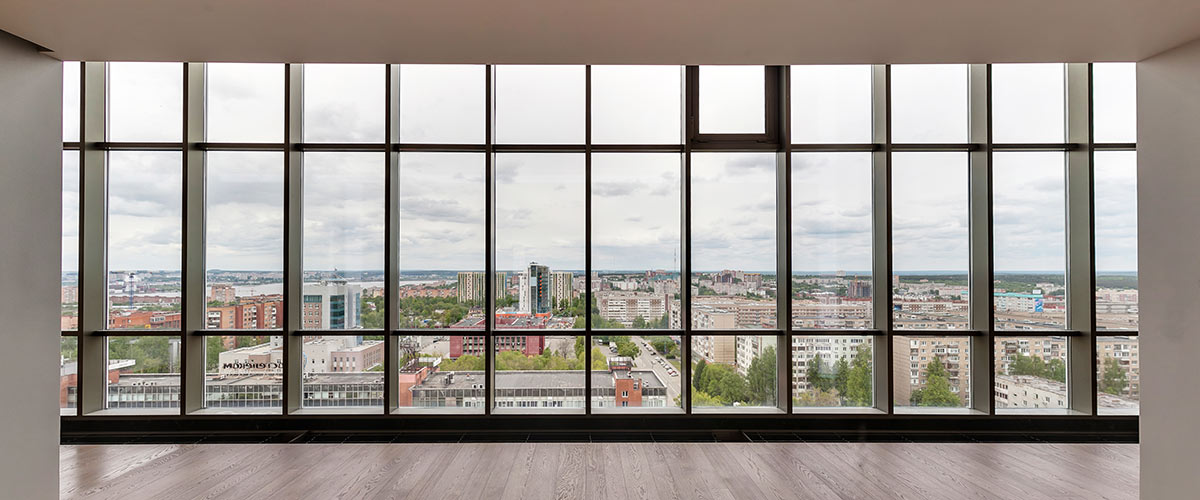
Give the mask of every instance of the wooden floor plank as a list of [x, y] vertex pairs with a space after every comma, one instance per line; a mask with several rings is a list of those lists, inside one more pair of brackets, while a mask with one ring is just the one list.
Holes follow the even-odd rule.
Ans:
[[510, 465], [511, 469], [500, 495], [500, 498], [505, 499], [519, 500], [523, 498], [522, 494], [526, 489], [531, 478], [546, 473], [537, 469], [537, 443], [520, 443], [510, 445], [518, 448], [518, 453], [515, 460]]
[[499, 443], [495, 443], [490, 447], [496, 452], [494, 457], [487, 465], [486, 472], [480, 472], [478, 479], [471, 481], [474, 492], [463, 497], [481, 500], [488, 500], [496, 497], [497, 492], [503, 492], [507, 484], [517, 458], [522, 449], [519, 445]]
[[60, 447], [60, 498], [185, 500], [264, 499], [510, 499], [729, 500], [741, 498], [770, 499], [1028, 499], [1137, 499], [1139, 470], [1137, 445], [1073, 444], [797, 443], [451, 443], [443, 444], [291, 444], [93, 445]]

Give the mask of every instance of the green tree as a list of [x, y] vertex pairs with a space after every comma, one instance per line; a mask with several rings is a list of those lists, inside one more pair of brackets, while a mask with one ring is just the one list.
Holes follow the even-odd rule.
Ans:
[[633, 358], [640, 356], [640, 349], [636, 343], [631, 341], [628, 336], [618, 338], [617, 343], [618, 355]]
[[576, 357], [578, 358], [582, 358], [587, 349], [586, 340], [584, 336], [577, 336], [576, 339], [574, 349]]
[[767, 347], [762, 354], [754, 359], [748, 369], [746, 378], [751, 402], [761, 404], [770, 404], [775, 401], [776, 387], [776, 351], [774, 347]]
[[839, 395], [845, 395], [847, 392], [847, 385], [850, 373], [850, 365], [845, 356], [843, 356], [834, 364], [834, 373], [833, 386]]
[[678, 354], [678, 347], [672, 339], [669, 336], [662, 335], [658, 336], [652, 336], [645, 338], [653, 350], [663, 356], [670, 358], [676, 357]]
[[867, 344], [862, 344], [858, 347], [856, 355], [849, 372], [846, 383], [846, 391], [843, 396], [848, 404], [854, 406], [873, 406], [872, 355], [871, 349]]
[[[592, 352], [592, 364], [591, 369], [594, 371], [604, 371], [608, 369], [606, 358], [598, 347], [593, 347]], [[580, 360], [580, 364], [582, 367], [583, 362], [581, 357]]]
[[704, 375], [707, 365], [706, 361], [704, 359], [700, 359], [693, 367], [693, 377], [692, 384], [693, 388], [703, 387], [701, 383], [704, 379]]
[[215, 372], [218, 367], [219, 361], [219, 355], [224, 349], [221, 336], [210, 336], [205, 338], [206, 346], [206, 370], [210, 373]]
[[828, 391], [831, 387], [830, 381], [824, 375], [825, 368], [820, 354], [814, 354], [813, 358], [808, 364], [806, 374], [809, 386], [815, 390]]
[[1128, 381], [1126, 372], [1120, 365], [1116, 358], [1109, 357], [1105, 359], [1102, 378], [1100, 383], [1102, 391], [1106, 393], [1119, 396], [1124, 394], [1128, 386]]
[[933, 360], [928, 364], [926, 384], [921, 396], [920, 405], [925, 406], [948, 407], [959, 406], [961, 402], [951, 389], [948, 378], [948, 374], [940, 357], [934, 356]]
[[728, 371], [722, 373], [720, 377], [710, 384], [710, 387], [718, 398], [722, 400], [726, 405], [731, 405], [736, 402], [740, 402], [744, 403], [749, 401], [750, 397], [746, 379], [738, 374], [730, 368]]
[[[170, 344], [167, 337], [114, 337], [109, 339], [109, 359], [132, 359], [136, 363], [130, 370], [135, 373], [167, 373], [173, 368], [168, 365]], [[176, 372], [178, 367], [173, 367]]]
[[363, 327], [369, 329], [380, 329], [384, 328], [384, 302], [383, 297], [368, 297], [362, 299], [362, 314], [361, 319]]
[[925, 390], [920, 388], [911, 391], [909, 401], [912, 406], [922, 406], [924, 395]]
[[[721, 400], [702, 391], [695, 390], [691, 394], [693, 407], [705, 407], [724, 406]], [[677, 396], [675, 400], [676, 406], [680, 405], [680, 400], [681, 396]]]
[[1066, 383], [1066, 364], [1062, 359], [1054, 358], [1047, 363], [1047, 378], [1063, 383]]
[[439, 371], [481, 371], [485, 370], [484, 361], [482, 357], [471, 355], [464, 355], [454, 360], [447, 359], [443, 359], [439, 366]]
[[1009, 367], [1009, 374], [1014, 375], [1035, 376], [1039, 377], [1043, 376], [1044, 368], [1041, 358], [1032, 356], [1025, 356], [1019, 353], [1016, 353]]
[[840, 398], [831, 391], [824, 391], [817, 389], [802, 392], [800, 398], [793, 400], [794, 406], [805, 407], [836, 407], [840, 405]]

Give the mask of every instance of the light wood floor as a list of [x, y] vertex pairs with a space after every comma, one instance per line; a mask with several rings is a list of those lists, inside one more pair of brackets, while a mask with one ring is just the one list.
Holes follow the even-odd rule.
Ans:
[[480, 443], [476, 444], [245, 444], [61, 446], [60, 456], [61, 498], [125, 499], [372, 499], [376, 498], [447, 499], [801, 499], [1133, 499], [1138, 497], [1138, 445], [1106, 444], [773, 443]]

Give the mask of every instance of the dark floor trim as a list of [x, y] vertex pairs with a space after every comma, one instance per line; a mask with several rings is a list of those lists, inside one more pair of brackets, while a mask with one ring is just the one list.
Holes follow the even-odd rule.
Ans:
[[755, 441], [876, 442], [1078, 442], [1137, 443], [1138, 437], [1138, 417], [1020, 416], [935, 416], [931, 415], [891, 416], [803, 415], [781, 416], [620, 416], [586, 417], [539, 416], [501, 417], [477, 416], [357, 416], [351, 419], [344, 416], [202, 416], [115, 416], [63, 418], [61, 430], [61, 444], [336, 442], [518, 442], [541, 441], [570, 442], [702, 442]]

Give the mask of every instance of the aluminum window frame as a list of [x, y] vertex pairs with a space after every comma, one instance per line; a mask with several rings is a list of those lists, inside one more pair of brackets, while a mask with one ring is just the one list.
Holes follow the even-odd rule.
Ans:
[[[303, 64], [284, 64], [284, 141], [278, 143], [206, 142], [204, 112], [206, 63], [183, 63], [183, 142], [113, 142], [107, 140], [107, 62], [80, 62], [80, 141], [62, 143], [64, 150], [79, 151], [79, 327], [60, 336], [78, 338], [78, 387], [76, 407], [63, 417], [105, 416], [107, 338], [121, 336], [182, 337], [179, 417], [204, 415], [204, 338], [225, 332], [204, 328], [205, 250], [205, 152], [210, 151], [279, 151], [284, 153], [284, 274], [283, 329], [262, 331], [284, 338], [282, 417], [306, 414], [301, 404], [302, 335], [315, 333], [301, 328], [301, 294], [303, 151], [385, 152], [385, 325], [384, 329], [323, 332], [329, 335], [381, 334], [385, 339], [383, 416], [429, 412], [397, 406], [398, 336], [439, 334], [447, 329], [397, 329], [399, 262], [399, 155], [403, 152], [480, 152], [486, 156], [485, 328], [474, 333], [485, 337], [486, 392], [481, 415], [529, 414], [498, 406], [495, 400], [494, 337], [512, 332], [495, 329], [496, 154], [503, 152], [569, 152], [585, 154], [585, 305], [592, 301], [592, 152], [660, 152], [681, 154], [680, 298], [682, 329], [647, 332], [680, 335], [682, 408], [645, 414], [690, 415], [692, 315], [691, 280], [691, 164], [693, 152], [776, 152], [776, 238], [777, 328], [770, 330], [702, 331], [702, 335], [768, 335], [776, 337], [778, 382], [775, 414], [846, 414], [842, 408], [792, 408], [792, 339], [796, 336], [871, 336], [873, 341], [874, 407], [862, 410], [886, 416], [908, 413], [894, 408], [892, 352], [894, 336], [968, 336], [972, 342], [969, 415], [997, 415], [994, 399], [994, 351], [997, 338], [1056, 335], [1068, 338], [1068, 416], [1098, 416], [1096, 338], [1115, 336], [1137, 338], [1138, 330], [1097, 331], [1095, 321], [1095, 241], [1092, 166], [1096, 151], [1136, 151], [1137, 143], [1095, 143], [1093, 134], [1092, 63], [1066, 63], [1066, 139], [1065, 143], [995, 144], [991, 136], [991, 64], [970, 64], [969, 142], [949, 144], [898, 144], [891, 142], [891, 65], [872, 65], [872, 142], [861, 144], [792, 144], [790, 125], [790, 66], [766, 66], [765, 134], [700, 134], [698, 128], [699, 66], [684, 66], [682, 144], [592, 144], [591, 64], [585, 66], [585, 137], [583, 145], [495, 144], [495, 65], [485, 65], [485, 142], [481, 144], [413, 144], [399, 142], [400, 65], [386, 64], [385, 139], [381, 144], [303, 143]], [[792, 286], [791, 175], [792, 152], [868, 152], [872, 154], [873, 328], [836, 330], [794, 328], [791, 319]], [[894, 330], [892, 311], [891, 158], [894, 152], [960, 151], [968, 153], [970, 222], [969, 330], [958, 331]], [[145, 331], [107, 329], [107, 151], [177, 151], [183, 153], [182, 329]], [[991, 160], [994, 151], [1062, 151], [1067, 156], [1067, 328], [1063, 330], [996, 331], [993, 319], [992, 278]], [[593, 415], [591, 376], [585, 376], [586, 405], [582, 412], [536, 412], [551, 415]], [[563, 330], [593, 343], [592, 317], [587, 311], [583, 330]], [[590, 371], [591, 349], [586, 350], [585, 363]]]

